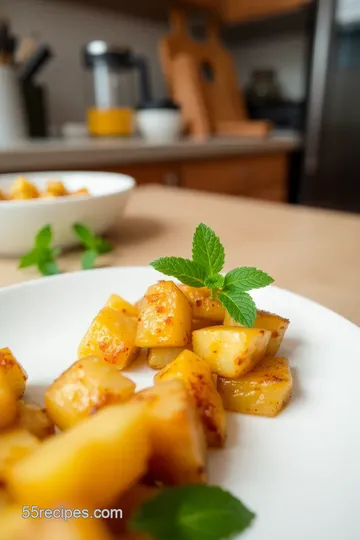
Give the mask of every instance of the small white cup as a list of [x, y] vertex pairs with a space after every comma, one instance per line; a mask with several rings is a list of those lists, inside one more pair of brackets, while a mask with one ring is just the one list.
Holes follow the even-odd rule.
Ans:
[[181, 111], [175, 106], [169, 107], [154, 106], [154, 109], [150, 105], [137, 111], [137, 128], [141, 135], [148, 141], [159, 143], [170, 143], [178, 140], [181, 134], [182, 126]]

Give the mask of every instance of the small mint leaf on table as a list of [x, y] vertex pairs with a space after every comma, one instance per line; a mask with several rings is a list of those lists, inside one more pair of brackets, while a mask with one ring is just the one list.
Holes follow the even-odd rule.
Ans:
[[246, 327], [251, 327], [254, 325], [257, 313], [255, 303], [251, 296], [247, 293], [242, 291], [236, 287], [229, 286], [218, 294], [218, 298], [231, 317], [236, 322]]
[[88, 270], [93, 269], [95, 265], [95, 261], [98, 255], [98, 252], [94, 250], [88, 250], [83, 253], [81, 258], [82, 268], [84, 270]]
[[242, 532], [249, 527], [255, 516], [252, 512], [245, 507], [241, 502], [228, 492], [218, 487], [202, 485], [187, 485], [164, 489], [157, 497], [143, 504], [130, 521], [130, 528], [134, 531], [145, 532], [156, 540], [227, 540]]
[[168, 276], [174, 277], [183, 283], [190, 286], [199, 288], [205, 286], [206, 273], [203, 267], [196, 263], [187, 259], [175, 257], [162, 257], [150, 263], [151, 266], [156, 270]]
[[75, 223], [73, 226], [73, 230], [75, 234], [78, 238], [84, 245], [86, 248], [91, 249], [96, 249], [96, 238], [93, 233], [88, 227], [81, 223]]
[[249, 267], [240, 267], [234, 269], [227, 273], [225, 277], [224, 288], [231, 287], [235, 287], [244, 292], [259, 288], [262, 288], [267, 286], [274, 282], [274, 279], [264, 272], [255, 268]]
[[200, 265], [205, 269], [207, 276], [218, 274], [223, 269], [225, 262], [225, 254], [223, 245], [212, 229], [205, 224], [201, 223], [196, 230], [193, 239], [192, 258], [194, 262]]
[[38, 252], [35, 248], [20, 258], [18, 268], [21, 269], [27, 268], [32, 266], [37, 265], [38, 259]]
[[40, 250], [40, 249], [49, 248], [51, 244], [52, 238], [52, 229], [50, 225], [47, 225], [41, 229], [36, 235], [35, 240], [35, 247]]
[[217, 274], [219, 275], [210, 276], [205, 279], [205, 286], [211, 290], [218, 290], [223, 288], [225, 279], [223, 275]]
[[100, 237], [96, 237], [95, 240], [95, 249], [98, 253], [99, 254], [105, 254], [110, 252], [113, 251], [113, 245], [108, 241]]
[[58, 266], [55, 261], [50, 260], [46, 260], [44, 261], [40, 261], [38, 264], [39, 271], [45, 276], [47, 276], [56, 275], [60, 273]]

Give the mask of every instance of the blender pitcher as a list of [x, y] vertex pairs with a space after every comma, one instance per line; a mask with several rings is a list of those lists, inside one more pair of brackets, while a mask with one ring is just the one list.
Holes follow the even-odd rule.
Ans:
[[[134, 54], [129, 47], [114, 46], [104, 41], [92, 41], [86, 45], [83, 54], [83, 58], [86, 71], [86, 88], [88, 105], [87, 114], [87, 121], [89, 133], [94, 136], [130, 136], [134, 133], [135, 115], [135, 110], [138, 100], [145, 102], [150, 101], [150, 90], [147, 61], [144, 57]], [[139, 85], [137, 84], [137, 72]]]

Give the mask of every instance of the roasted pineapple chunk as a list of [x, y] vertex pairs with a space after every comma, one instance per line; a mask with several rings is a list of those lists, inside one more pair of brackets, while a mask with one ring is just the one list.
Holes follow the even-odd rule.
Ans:
[[45, 396], [46, 409], [53, 422], [62, 430], [66, 429], [81, 421], [88, 416], [93, 414], [103, 407], [111, 404], [124, 402], [130, 399], [135, 390], [135, 384], [121, 373], [120, 367], [95, 356], [91, 356], [81, 359], [76, 362], [57, 379], [53, 383], [48, 389]]
[[90, 195], [90, 193], [88, 189], [83, 187], [83, 188], [78, 189], [71, 193], [71, 195], [75, 196], [79, 196]]
[[177, 348], [173, 347], [174, 348], [168, 347], [157, 347], [148, 349], [148, 355], [147, 359], [149, 367], [159, 370], [163, 368], [175, 359], [177, 358], [184, 349], [184, 347]]
[[9, 348], [0, 348], [0, 372], [4, 373], [10, 387], [15, 394], [16, 398], [21, 398], [25, 391], [27, 377], [26, 373], [22, 367], [17, 361]]
[[6, 199], [6, 197], [4, 193], [0, 190], [0, 201], [5, 201]]
[[200, 329], [207, 328], [218, 324], [213, 321], [208, 320], [204, 319], [193, 319], [192, 322], [192, 331], [198, 330]]
[[[280, 347], [286, 331], [289, 325], [289, 320], [268, 312], [260, 310], [257, 310], [257, 316], [253, 328], [265, 329], [271, 331], [271, 337], [266, 352], [266, 356], [275, 356]], [[242, 326], [233, 320], [227, 312], [225, 313], [224, 324], [226, 326]]]
[[171, 380], [142, 391], [135, 395], [134, 400], [149, 403], [148, 413], [152, 451], [149, 463], [149, 474], [152, 479], [169, 484], [201, 483], [206, 481], [207, 450], [204, 433], [196, 407], [183, 382], [176, 380]]
[[123, 369], [131, 364], [137, 357], [139, 350], [135, 343], [137, 323], [135, 319], [124, 314], [109, 307], [105, 307], [100, 311], [91, 324], [88, 330], [80, 344], [78, 351], [78, 356], [80, 359], [91, 355], [95, 355], [112, 364], [115, 364]]
[[[1, 515], [1, 510], [5, 507], [10, 505], [12, 501], [11, 502], [11, 498], [8, 492], [5, 488], [0, 486], [0, 513]], [[1, 526], [0, 529], [1, 531]]]
[[193, 332], [193, 348], [195, 353], [205, 359], [210, 365], [211, 370], [216, 373], [225, 377], [238, 377], [252, 370], [259, 361], [263, 359], [271, 336], [270, 331], [259, 329], [252, 329], [240, 327], [215, 326], [210, 328], [199, 330]]
[[23, 177], [18, 177], [12, 185], [10, 189], [10, 198], [16, 200], [21, 200], [37, 198], [39, 197], [39, 192], [36, 186]]
[[47, 438], [55, 433], [54, 425], [47, 414], [46, 410], [35, 404], [26, 403], [20, 400], [17, 404], [17, 416], [15, 424], [17, 428], [24, 429], [31, 433], [41, 440]]
[[193, 398], [199, 412], [205, 432], [207, 440], [209, 446], [216, 447], [223, 447], [226, 437], [226, 415], [221, 398], [214, 383], [210, 367], [207, 362], [190, 351], [184, 350], [176, 359], [154, 376], [155, 383], [167, 380], [175, 379], [179, 379], [183, 381], [187, 389]]
[[112, 294], [105, 305], [105, 307], [109, 307], [113, 309], [131, 317], [138, 317], [139, 310], [133, 305], [128, 302], [120, 296], [116, 294]]
[[188, 299], [192, 308], [192, 315], [194, 319], [201, 319], [216, 322], [218, 323], [223, 321], [225, 313], [225, 310], [219, 300], [211, 298], [211, 291], [205, 287], [201, 288], [192, 287], [185, 285], [180, 285], [179, 287]]
[[13, 391], [10, 387], [7, 379], [4, 373], [0, 371], [0, 430], [10, 427], [15, 421], [16, 417], [16, 397]]
[[40, 447], [40, 441], [33, 435], [24, 429], [14, 429], [0, 434], [0, 485], [4, 480], [8, 470], [12, 465], [36, 450]]
[[225, 409], [235, 412], [272, 417], [277, 415], [283, 408], [291, 397], [292, 387], [292, 378], [288, 360], [286, 358], [274, 357], [267, 357], [255, 367], [253, 371], [237, 379], [227, 379], [222, 377], [218, 377], [218, 389], [222, 397]]
[[47, 185], [46, 192], [56, 197], [59, 197], [68, 195], [69, 193], [62, 181], [55, 180], [51, 180], [53, 181], [48, 181]]
[[141, 304], [139, 316], [139, 321], [136, 338], [136, 345], [140, 347], [184, 347], [189, 343], [191, 335], [191, 307], [186, 297], [174, 283], [170, 281], [160, 281], [160, 282], [148, 288], [147, 292]]
[[146, 419], [147, 404], [138, 402], [110, 406], [102, 410], [96, 415], [85, 420], [71, 429], [47, 440], [40, 445], [39, 449], [10, 468], [6, 475], [6, 482], [11, 494], [17, 502], [47, 508], [56, 507], [63, 500], [70, 507], [94, 509], [108, 506], [123, 492], [136, 482], [146, 473], [149, 454], [149, 437]]

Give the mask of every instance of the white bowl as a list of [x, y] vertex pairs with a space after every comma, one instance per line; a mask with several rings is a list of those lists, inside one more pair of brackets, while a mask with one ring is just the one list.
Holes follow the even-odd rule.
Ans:
[[136, 119], [138, 129], [143, 137], [149, 141], [164, 144], [173, 142], [179, 139], [182, 127], [182, 121], [180, 111], [168, 109], [146, 109], [138, 111]]
[[54, 179], [62, 181], [70, 192], [74, 191], [83, 187], [88, 189], [91, 195], [70, 196], [45, 199], [34, 199], [19, 201], [0, 201], [0, 255], [20, 256], [32, 248], [35, 234], [44, 226], [49, 224], [53, 227], [54, 235], [54, 246], [67, 247], [79, 244], [72, 231], [72, 225], [76, 222], [85, 223], [95, 234], [102, 234], [121, 218], [131, 191], [135, 185], [134, 179], [128, 176], [120, 174], [100, 172], [64, 172], [52, 171], [42, 172], [21, 173], [0, 175], [0, 190], [8, 191], [17, 176], [24, 176], [41, 190], [44, 190], [48, 180]]

